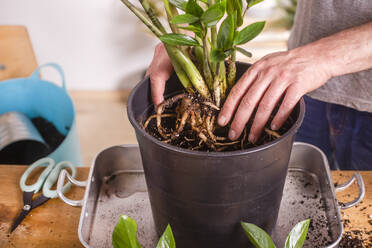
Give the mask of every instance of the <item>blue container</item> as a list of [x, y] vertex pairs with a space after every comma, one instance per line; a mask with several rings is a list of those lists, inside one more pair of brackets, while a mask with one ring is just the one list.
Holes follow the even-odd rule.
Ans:
[[[59, 65], [53, 63], [49, 63], [38, 67], [29, 78], [21, 78], [8, 80], [0, 82], [0, 114], [12, 111], [22, 112], [30, 118], [38, 117], [42, 117], [52, 123], [60, 133], [66, 136], [62, 143], [48, 156], [55, 160], [57, 163], [61, 161], [69, 161], [78, 166], [82, 165], [80, 149], [75, 121], [75, 110], [71, 99], [66, 90], [64, 75], [63, 71]], [[53, 67], [58, 71], [62, 79], [62, 88], [48, 81], [40, 79], [39, 72], [42, 67]]]

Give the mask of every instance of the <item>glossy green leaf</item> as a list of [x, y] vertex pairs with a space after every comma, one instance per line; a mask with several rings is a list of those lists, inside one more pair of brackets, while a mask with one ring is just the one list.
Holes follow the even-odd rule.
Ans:
[[199, 20], [199, 17], [189, 14], [182, 14], [174, 17], [170, 22], [172, 24], [180, 24], [191, 23], [195, 22]]
[[187, 1], [183, 0], [169, 0], [170, 3], [180, 9], [185, 11], [187, 3]]
[[169, 34], [165, 34], [159, 37], [160, 40], [165, 43], [171, 45], [192, 46], [196, 46], [200, 44], [193, 38], [187, 35], [181, 34], [175, 34], [171, 33]]
[[137, 225], [135, 221], [131, 218], [125, 215], [121, 215], [120, 218], [115, 227], [112, 236], [112, 243], [114, 248], [139, 248], [141, 247], [137, 239]]
[[172, 230], [169, 223], [164, 232], [160, 238], [156, 248], [176, 248], [176, 246], [174, 238], [172, 231]]
[[236, 13], [236, 26], [238, 27], [242, 25], [243, 24], [243, 20], [242, 11], [243, 5], [242, 0], [227, 0], [226, 5], [226, 10], [229, 15], [234, 13], [235, 11]]
[[236, 50], [243, 54], [244, 55], [248, 57], [252, 57], [252, 53], [242, 48], [238, 47], [236, 47]]
[[210, 58], [212, 62], [218, 62], [223, 61], [229, 56], [230, 56], [233, 51], [232, 49], [225, 51], [224, 51], [221, 49], [212, 49], [211, 53], [210, 54]]
[[234, 13], [228, 16], [222, 23], [219, 29], [217, 37], [217, 47], [222, 49], [225, 50], [229, 49], [232, 46], [234, 38], [234, 33], [235, 31], [234, 26], [235, 13], [237, 12], [234, 12]]
[[218, 22], [224, 15], [225, 11], [225, 2], [218, 2], [209, 8], [202, 14], [201, 18], [201, 22], [203, 23], [208, 27], [215, 26]]
[[195, 0], [190, 0], [187, 2], [186, 9], [187, 10], [185, 10], [187, 14], [189, 14], [199, 17], [201, 17], [204, 11], [197, 3]]
[[257, 248], [275, 248], [275, 245], [269, 235], [263, 230], [257, 226], [253, 224], [242, 222], [241, 223], [245, 233], [252, 244]]
[[296, 224], [291, 231], [286, 239], [285, 248], [302, 248], [303, 245], [306, 239], [308, 228], [310, 224], [310, 219], [307, 219]]
[[195, 23], [184, 27], [182, 26], [178, 26], [179, 30], [180, 29], [188, 30], [194, 32], [197, 36], [202, 37], [202, 33], [203, 31], [201, 26], [199, 26], [200, 24]]
[[234, 41], [234, 45], [237, 45], [244, 44], [253, 39], [259, 34], [260, 34], [263, 29], [265, 25], [265, 22], [258, 22], [251, 24], [246, 27], [239, 32], [238, 33], [235, 38]]
[[247, 3], [248, 7], [251, 7], [265, 0], [247, 0]]

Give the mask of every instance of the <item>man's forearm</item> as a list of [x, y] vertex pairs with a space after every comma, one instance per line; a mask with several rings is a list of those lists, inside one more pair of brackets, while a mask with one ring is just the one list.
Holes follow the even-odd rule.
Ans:
[[322, 59], [325, 63], [326, 69], [332, 77], [339, 76], [345, 74], [361, 71], [372, 68], [372, 22], [359, 26], [344, 30], [333, 35], [321, 39], [315, 42], [309, 44], [303, 47], [299, 47], [298, 49], [310, 49]]

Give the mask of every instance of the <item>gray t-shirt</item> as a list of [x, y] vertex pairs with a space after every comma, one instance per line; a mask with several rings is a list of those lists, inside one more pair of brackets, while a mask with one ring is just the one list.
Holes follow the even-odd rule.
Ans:
[[[345, 29], [364, 24], [372, 21], [372, 0], [299, 0], [298, 4], [293, 28], [288, 45], [290, 49], [312, 42]], [[361, 71], [361, 72], [344, 75], [330, 79], [325, 85], [309, 94], [312, 98], [327, 102], [339, 104], [353, 108], [362, 111], [372, 112], [372, 70]]]

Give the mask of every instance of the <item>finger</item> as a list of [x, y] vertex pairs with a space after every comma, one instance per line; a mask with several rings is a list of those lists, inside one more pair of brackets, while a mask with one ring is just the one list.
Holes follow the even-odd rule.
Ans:
[[157, 106], [164, 101], [164, 97], [163, 96], [165, 88], [165, 83], [167, 79], [163, 77], [157, 76], [152, 76], [150, 77], [151, 81], [151, 93], [153, 102], [155, 106]]
[[164, 100], [163, 93], [164, 95], [165, 84], [171, 75], [173, 68], [169, 57], [165, 49], [164, 45], [161, 44], [156, 47], [153, 60], [151, 63], [150, 67], [147, 72], [148, 75], [150, 75], [152, 100], [156, 107], [158, 105]]
[[272, 79], [271, 76], [261, 72], [251, 87], [244, 96], [241, 101], [237, 110], [230, 128], [229, 135], [229, 139], [233, 140], [237, 139], [241, 134], [246, 124], [250, 118], [253, 112]]
[[272, 130], [276, 130], [280, 128], [287, 119], [291, 113], [293, 109], [300, 99], [303, 96], [304, 92], [300, 85], [300, 84], [295, 83], [297, 84], [292, 84], [287, 90], [284, 97], [283, 101], [280, 106], [279, 109], [271, 123], [271, 128]]
[[287, 88], [287, 84], [282, 81], [277, 80], [270, 85], [259, 104], [257, 111], [254, 118], [253, 124], [252, 124], [248, 138], [250, 142], [255, 143], [260, 135], [264, 127], [269, 119], [272, 112]]
[[257, 70], [253, 64], [243, 75], [238, 81], [236, 84], [231, 90], [224, 104], [222, 109], [219, 114], [218, 119], [218, 124], [221, 126], [225, 126], [229, 122], [233, 115], [239, 103], [247, 90], [254, 80], [256, 79], [257, 75]]

